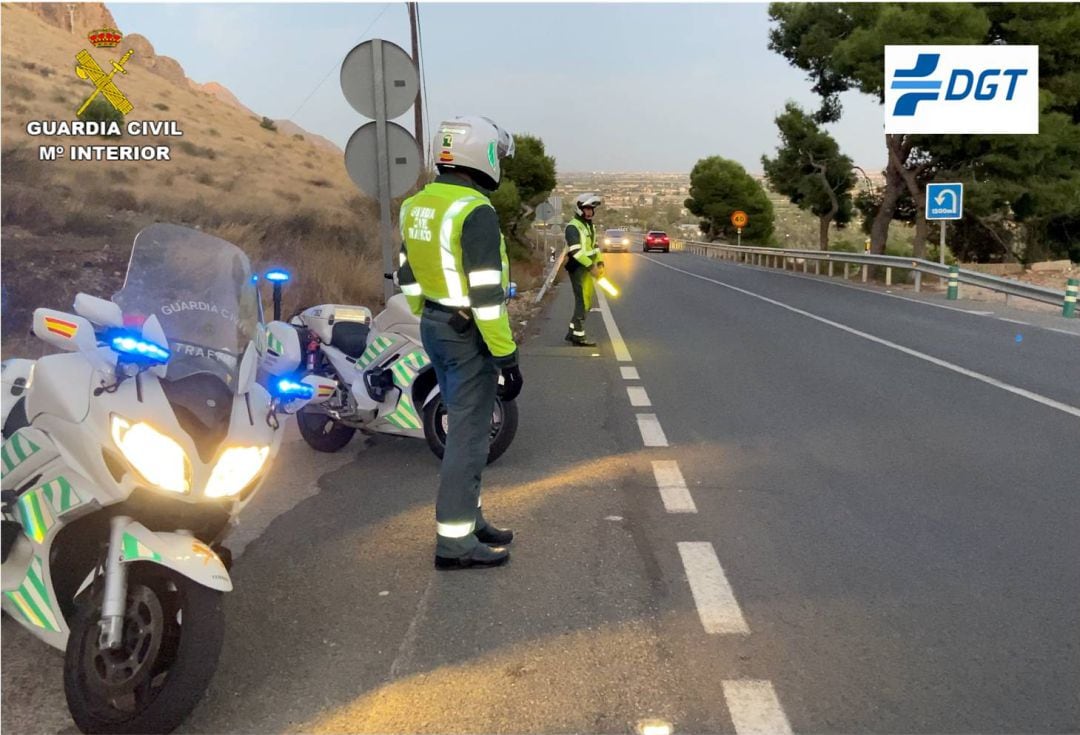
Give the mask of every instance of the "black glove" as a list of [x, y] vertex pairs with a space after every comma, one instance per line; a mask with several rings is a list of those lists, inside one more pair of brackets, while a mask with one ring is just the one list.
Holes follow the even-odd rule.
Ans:
[[497, 393], [498, 397], [504, 401], [513, 401], [520, 393], [523, 386], [523, 377], [517, 364], [502, 369], [501, 373], [503, 381], [498, 387]]
[[498, 385], [497, 392], [498, 397], [505, 401], [513, 401], [520, 393], [523, 386], [523, 378], [517, 362], [517, 350], [510, 355], [494, 359], [499, 368], [503, 381]]

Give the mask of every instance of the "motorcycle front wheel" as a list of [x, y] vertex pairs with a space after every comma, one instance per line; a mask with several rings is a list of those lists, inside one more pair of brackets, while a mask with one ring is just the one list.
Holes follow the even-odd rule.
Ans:
[[214, 673], [223, 641], [225, 625], [221, 594], [156, 564], [141, 563], [130, 568], [122, 642], [118, 649], [103, 649], [99, 643], [102, 594], [98, 594], [83, 601], [74, 620], [65, 655], [64, 686], [69, 709], [77, 727], [84, 733], [168, 733], [180, 725], [200, 700]]
[[[518, 422], [518, 409], [515, 401], [505, 402], [497, 397], [492, 415], [492, 425], [487, 463], [491, 464], [502, 455], [511, 444], [516, 433]], [[435, 455], [441, 459], [445, 452], [447, 429], [447, 410], [440, 394], [425, 406], [423, 420], [424, 433], [430, 448]]]
[[356, 433], [355, 429], [336, 421], [325, 413], [305, 408], [299, 411], [297, 415], [297, 424], [300, 432], [306, 443], [317, 451], [331, 453], [336, 452], [348, 444]]

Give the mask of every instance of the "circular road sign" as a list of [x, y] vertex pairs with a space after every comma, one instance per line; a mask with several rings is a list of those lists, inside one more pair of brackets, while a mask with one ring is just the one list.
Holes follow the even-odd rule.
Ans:
[[[345, 165], [350, 178], [363, 191], [373, 197], [378, 197], [378, 158], [376, 122], [372, 121], [357, 129], [350, 138], [345, 149]], [[395, 123], [386, 123], [387, 131], [390, 177], [390, 197], [400, 197], [414, 186], [420, 171], [420, 150], [416, 141], [406, 129]]]
[[744, 211], [738, 210], [733, 212], [730, 219], [732, 224], [737, 228], [742, 228], [746, 226], [748, 222], [748, 216]]
[[544, 223], [552, 221], [556, 214], [555, 208], [550, 201], [544, 201], [536, 207], [535, 214], [536, 219]]
[[[403, 114], [414, 104], [419, 88], [419, 79], [413, 60], [406, 51], [392, 42], [380, 41], [382, 52], [387, 119], [393, 119]], [[374, 52], [376, 43], [373, 39], [355, 46], [346, 56], [340, 69], [340, 81], [342, 90], [348, 103], [361, 114], [370, 118], [376, 118]]]

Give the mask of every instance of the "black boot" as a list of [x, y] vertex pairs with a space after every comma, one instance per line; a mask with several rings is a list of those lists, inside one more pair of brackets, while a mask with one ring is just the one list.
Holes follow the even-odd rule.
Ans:
[[435, 555], [434, 567], [439, 570], [448, 570], [465, 569], [473, 567], [485, 568], [489, 567], [500, 566], [508, 561], [510, 553], [505, 547], [492, 547], [481, 543], [465, 555], [461, 557], [444, 557]]
[[483, 528], [475, 531], [475, 535], [481, 543], [496, 546], [505, 546], [511, 543], [514, 537], [514, 532], [509, 529], [501, 529], [488, 524]]
[[585, 336], [572, 336], [571, 343], [576, 346], [585, 347], [593, 347], [597, 346], [597, 342], [593, 341], [589, 339]]

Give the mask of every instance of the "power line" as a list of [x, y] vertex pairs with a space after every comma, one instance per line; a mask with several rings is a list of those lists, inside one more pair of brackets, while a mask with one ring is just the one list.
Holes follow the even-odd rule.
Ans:
[[[311, 92], [287, 119], [295, 121], [294, 119], [299, 112], [310, 100], [326, 81], [335, 70], [340, 69], [340, 62], [336, 62]], [[390, 8], [392, 3], [386, 3], [366, 29], [359, 35], [362, 40], [372, 29], [380, 19], [386, 10]]]

